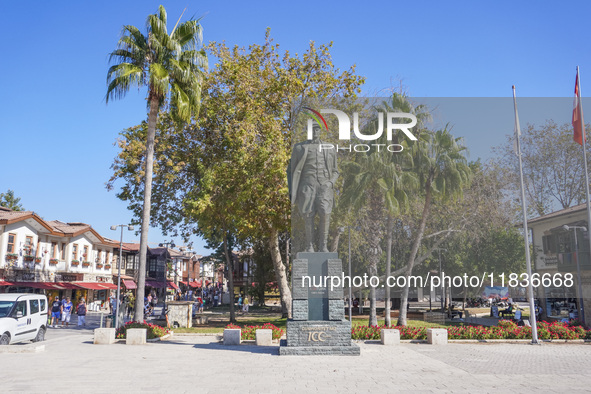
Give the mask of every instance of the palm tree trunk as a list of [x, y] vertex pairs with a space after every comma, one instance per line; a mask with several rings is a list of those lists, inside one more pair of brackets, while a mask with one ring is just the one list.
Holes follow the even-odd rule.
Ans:
[[[376, 293], [375, 287], [370, 286], [370, 303], [369, 326], [377, 326], [378, 324], [377, 316]], [[372, 256], [373, 261], [370, 266], [370, 276], [377, 276], [377, 260], [380, 256], [376, 254], [375, 256]]]
[[[392, 249], [393, 227], [393, 218], [389, 213], [387, 221], [387, 230], [386, 261], [386, 270], [385, 275], [387, 281], [391, 274], [391, 255]], [[385, 291], [385, 326], [390, 328], [391, 324], [391, 288], [386, 284]]]
[[412, 269], [422, 240], [430, 207], [431, 193], [431, 179], [429, 179], [426, 184], [426, 193], [424, 206], [421, 220], [407, 264], [407, 268], [406, 272], [407, 280], [401, 296], [401, 302], [397, 326], [406, 326], [407, 322], [407, 309], [410, 284], [408, 279], [412, 273]]
[[271, 229], [268, 244], [276, 276], [276, 279], [280, 293], [283, 317], [291, 318], [291, 306], [292, 298], [291, 293], [287, 279], [286, 269], [284, 264], [283, 264], [279, 247], [278, 234], [277, 229]]
[[230, 310], [230, 323], [236, 323], [234, 305], [234, 292], [233, 269], [233, 261], [228, 250], [227, 232], [224, 228], [223, 233], [223, 237], [224, 253], [226, 261], [228, 268], [229, 284]]
[[159, 100], [151, 95], [150, 104], [150, 110], [148, 118], [148, 125], [146, 147], [145, 178], [144, 185], [144, 195], [143, 210], [141, 228], [138, 275], [138, 281], [137, 285], [134, 318], [136, 322], [144, 322], [144, 308], [145, 282], [147, 262], [148, 232], [150, 223], [151, 197], [153, 171], [154, 155], [155, 134], [159, 105]]

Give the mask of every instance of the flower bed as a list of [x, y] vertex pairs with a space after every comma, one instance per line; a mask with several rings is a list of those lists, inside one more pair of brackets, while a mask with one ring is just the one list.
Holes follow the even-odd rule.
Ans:
[[[531, 327], [524, 327], [517, 326], [514, 322], [507, 320], [500, 320], [498, 326], [487, 327], [483, 326], [464, 326], [448, 327], [448, 339], [532, 339]], [[538, 329], [538, 339], [591, 339], [591, 331], [587, 330], [579, 325], [572, 325], [557, 322], [551, 323], [542, 321], [537, 323]], [[352, 328], [352, 339], [363, 340], [380, 340], [380, 330], [386, 326], [359, 326]], [[423, 327], [402, 327], [389, 327], [400, 330], [400, 339], [412, 339], [427, 340], [427, 328]]]
[[246, 326], [242, 327], [233, 324], [229, 324], [225, 329], [241, 329], [241, 340], [255, 340], [255, 333], [257, 329], [272, 329], [272, 339], [280, 339], [284, 333], [284, 330], [281, 329], [270, 323], [266, 323], [261, 326]]
[[35, 256], [31, 255], [24, 255], [23, 257], [25, 261], [33, 261], [35, 258]]
[[53, 265], [57, 265], [58, 263], [58, 259], [54, 258], [53, 258], [49, 260], [49, 263]]
[[126, 335], [127, 329], [132, 328], [147, 328], [147, 339], [152, 339], [161, 337], [171, 332], [165, 328], [152, 324], [144, 322], [143, 323], [135, 322], [128, 322], [123, 326], [116, 330], [116, 339], [125, 339]]

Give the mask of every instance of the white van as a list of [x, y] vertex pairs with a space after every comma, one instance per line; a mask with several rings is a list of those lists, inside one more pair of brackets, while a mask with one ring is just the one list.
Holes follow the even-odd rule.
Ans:
[[30, 340], [34, 342], [43, 341], [47, 327], [48, 315], [48, 301], [45, 295], [38, 294], [8, 293], [6, 294], [0, 294], [0, 345], [5, 345]]

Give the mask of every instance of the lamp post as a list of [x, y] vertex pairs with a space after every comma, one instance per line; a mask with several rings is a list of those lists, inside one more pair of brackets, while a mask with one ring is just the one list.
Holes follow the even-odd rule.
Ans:
[[435, 248], [437, 249], [433, 249], [438, 251], [439, 268], [439, 272], [441, 280], [441, 286], [442, 290], [441, 299], [441, 311], [443, 314], [444, 308], [444, 297], [445, 289], [443, 277], [442, 266], [441, 255], [441, 251], [447, 251], [447, 249], [443, 248]]
[[121, 277], [122, 251], [123, 227], [127, 227], [129, 231], [133, 231], [134, 227], [132, 225], [121, 224], [117, 225], [114, 225], [109, 228], [115, 232], [119, 226], [121, 228], [121, 232], [119, 249], [118, 270], [118, 277], [116, 301], [115, 329], [119, 328], [120, 322], [119, 315], [120, 317], [120, 299]]
[[[168, 252], [168, 248], [175, 248], [176, 246], [173, 240], [172, 240], [169, 242], [166, 241], [162, 243], [159, 243], [159, 247], [165, 247], [166, 249], [167, 255], [169, 254]], [[175, 275], [174, 280], [175, 284], [179, 285], [178, 284], [177, 275], [177, 262], [175, 259], [174, 270]]]
[[[347, 227], [348, 231], [348, 265], [349, 287], [349, 292], [348, 309], [349, 319], [352, 324], [352, 278], [351, 255], [351, 227], [353, 227], [349, 225], [344, 227], [340, 227], [339, 230], [342, 234]], [[357, 231], [360, 227], [354, 227]], [[361, 296], [360, 301], [361, 303]]]
[[578, 289], [579, 309], [578, 314], [579, 312], [579, 318], [584, 325], [585, 323], [585, 319], [584, 310], [582, 289], [581, 280], [581, 276], [578, 249], [578, 243], [577, 234], [576, 230], [579, 229], [586, 233], [587, 228], [583, 226], [575, 226], [563, 225], [562, 228], [567, 231], [571, 229], [574, 230], [575, 244], [575, 252], [577, 272], [578, 282]]

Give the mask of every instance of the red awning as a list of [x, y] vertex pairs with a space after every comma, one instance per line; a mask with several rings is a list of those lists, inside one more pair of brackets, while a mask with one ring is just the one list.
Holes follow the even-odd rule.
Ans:
[[178, 286], [172, 281], [168, 281], [168, 287], [178, 290], [180, 290]]
[[195, 288], [201, 287], [200, 286], [200, 281], [192, 281], [194, 282], [189, 282], [189, 286]]
[[0, 286], [9, 286], [14, 284], [11, 282], [4, 281], [0, 281]]
[[59, 288], [54, 287], [52, 282], [11, 282], [13, 286], [26, 287], [36, 288], [38, 289], [55, 290]]
[[183, 284], [185, 286], [189, 286], [189, 284], [185, 281], [179, 281], [179, 283]]
[[58, 282], [54, 284], [57, 285], [66, 289], [80, 289], [80, 287], [72, 283], [66, 282]]
[[121, 279], [127, 289], [136, 289], [137, 287], [136, 283], [132, 280]]
[[95, 290], [116, 289], [117, 287], [116, 285], [109, 283], [105, 283], [85, 282], [76, 282], [75, 284], [80, 287], [86, 289]]

